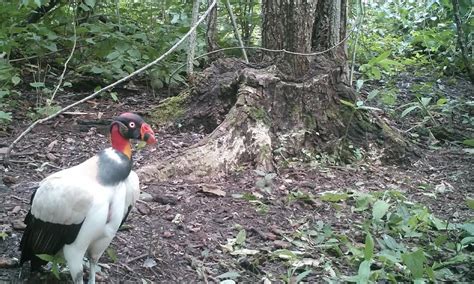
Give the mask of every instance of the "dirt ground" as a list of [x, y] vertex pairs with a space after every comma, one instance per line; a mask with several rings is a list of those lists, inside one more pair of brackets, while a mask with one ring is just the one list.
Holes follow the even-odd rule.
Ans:
[[[344, 166], [313, 166], [296, 162], [280, 169], [271, 186], [271, 193], [256, 187], [257, 173], [243, 165], [241, 170], [218, 179], [189, 180], [184, 176], [165, 181], [155, 180], [142, 185], [142, 198], [113, 242], [111, 252], [102, 256], [100, 278], [109, 283], [124, 282], [196, 283], [217, 282], [226, 278], [223, 273], [239, 273], [235, 280], [241, 283], [258, 283], [266, 278], [282, 282], [281, 275], [287, 275], [289, 267], [269, 256], [270, 252], [278, 248], [296, 249], [294, 242], [289, 242], [288, 237], [295, 233], [302, 224], [315, 224], [319, 221], [330, 224], [333, 229], [363, 243], [363, 237], [360, 233], [360, 216], [344, 202], [337, 206], [323, 202], [288, 201], [292, 192], [300, 191], [317, 195], [329, 191], [357, 191], [372, 192], [393, 189], [405, 192], [410, 200], [422, 202], [440, 218], [461, 222], [473, 217], [466, 204], [460, 201], [474, 194], [473, 155], [468, 155], [459, 148], [441, 147], [422, 150], [420, 158], [411, 165], [383, 165], [376, 161]], [[119, 90], [120, 102], [115, 102], [107, 97], [98, 98], [76, 107], [72, 111], [37, 127], [20, 142], [11, 159], [11, 165], [7, 170], [0, 165], [0, 231], [8, 235], [0, 240], [0, 282], [18, 282], [28, 273], [28, 268], [21, 269], [15, 265], [19, 257], [18, 247], [24, 227], [23, 220], [28, 210], [30, 195], [39, 181], [51, 173], [78, 164], [107, 146], [108, 119], [124, 111], [134, 111], [145, 115], [149, 107], [157, 104], [159, 99], [150, 98], [145, 91], [136, 92]], [[205, 136], [201, 133], [180, 133], [174, 130], [157, 129], [158, 144], [134, 152], [134, 168], [138, 169], [149, 162], [158, 160], [195, 143]], [[15, 119], [10, 129], [0, 134], [0, 148], [8, 146], [19, 133], [27, 127], [26, 108], [34, 102], [33, 94], [14, 114]], [[230, 238], [234, 238], [242, 228], [247, 232], [244, 248], [262, 251], [259, 257], [231, 254], [224, 248]], [[351, 275], [358, 269], [336, 259], [331, 263], [338, 274]], [[331, 273], [322, 265], [306, 278], [309, 282], [319, 282]], [[246, 193], [257, 193], [262, 196], [261, 203], [251, 202], [242, 197]], [[449, 189], [435, 197], [425, 193], [440, 185]], [[76, 100], [81, 96], [64, 99], [63, 105]], [[44, 282], [52, 281], [52, 276], [42, 275]], [[315, 248], [312, 253], [319, 255], [322, 250]]]

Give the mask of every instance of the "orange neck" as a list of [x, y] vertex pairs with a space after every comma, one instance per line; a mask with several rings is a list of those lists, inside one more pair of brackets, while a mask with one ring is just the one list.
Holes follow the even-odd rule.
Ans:
[[111, 140], [112, 148], [125, 154], [130, 160], [131, 158], [131, 147], [129, 139], [124, 138], [121, 134], [119, 130], [119, 125], [115, 124], [114, 124], [111, 129], [110, 134], [111, 132]]

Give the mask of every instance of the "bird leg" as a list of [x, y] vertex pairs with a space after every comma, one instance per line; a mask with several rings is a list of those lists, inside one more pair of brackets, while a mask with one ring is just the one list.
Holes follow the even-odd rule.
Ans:
[[89, 279], [88, 283], [91, 284], [95, 284], [95, 277], [97, 264], [97, 260], [90, 258], [89, 260], [90, 266], [89, 275]]
[[83, 262], [82, 264], [83, 257], [85, 253], [84, 251], [79, 249], [76, 247], [69, 245], [65, 245], [63, 249], [64, 258], [65, 258], [69, 268], [71, 276], [75, 284], [83, 284]]

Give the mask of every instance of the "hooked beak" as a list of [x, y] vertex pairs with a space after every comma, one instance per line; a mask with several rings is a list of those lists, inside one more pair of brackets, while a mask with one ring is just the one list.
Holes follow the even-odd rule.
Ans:
[[156, 139], [153, 131], [150, 126], [146, 123], [143, 123], [140, 130], [141, 138], [141, 140], [145, 141], [148, 144], [154, 144], [156, 143]]

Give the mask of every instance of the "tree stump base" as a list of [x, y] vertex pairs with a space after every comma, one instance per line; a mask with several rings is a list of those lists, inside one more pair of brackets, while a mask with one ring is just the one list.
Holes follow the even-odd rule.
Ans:
[[298, 156], [314, 157], [320, 153], [332, 155], [336, 161], [349, 162], [361, 155], [399, 160], [405, 157], [408, 147], [407, 143], [400, 134], [374, 113], [366, 110], [356, 110], [343, 104], [341, 100], [355, 102], [356, 96], [352, 89], [345, 84], [341, 78], [343, 68], [321, 56], [308, 75], [297, 81], [289, 79], [273, 65], [265, 68], [250, 67], [237, 60], [229, 59], [219, 60], [201, 74], [188, 98], [183, 101], [185, 112], [179, 121], [188, 123], [183, 126], [189, 128], [201, 124], [210, 133], [206, 138], [173, 157], [145, 167], [141, 169], [142, 176], [164, 180], [176, 175], [196, 178], [204, 176], [223, 175], [237, 168], [244, 163], [266, 172], [273, 172], [279, 163]]

